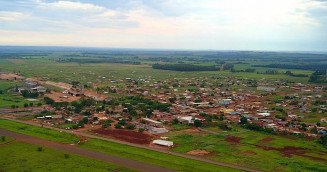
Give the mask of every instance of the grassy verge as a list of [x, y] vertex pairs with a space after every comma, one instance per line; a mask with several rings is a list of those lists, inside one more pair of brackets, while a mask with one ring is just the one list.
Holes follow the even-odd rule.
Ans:
[[63, 143], [74, 143], [79, 142], [80, 138], [72, 134], [67, 133], [40, 127], [20, 123], [2, 119], [0, 119], [0, 128], [1, 128], [19, 133], [37, 137], [52, 141]]
[[72, 154], [67, 153], [46, 147], [42, 147], [42, 151], [39, 151], [37, 145], [28, 144], [20, 142], [16, 142], [4, 146], [0, 146], [0, 169], [8, 172], [15, 171], [54, 171], [58, 172], [73, 171], [112, 171], [136, 171], [118, 165], [107, 163], [89, 158]]
[[15, 139], [4, 136], [0, 136], [0, 145], [3, 144], [10, 142], [14, 140]]
[[95, 139], [91, 139], [90, 141], [80, 144], [80, 147], [92, 150], [109, 154], [127, 158], [152, 164], [180, 171], [240, 171], [238, 170], [229, 168], [212, 164], [181, 157], [176, 156], [158, 152], [149, 150], [120, 144], [101, 140]]

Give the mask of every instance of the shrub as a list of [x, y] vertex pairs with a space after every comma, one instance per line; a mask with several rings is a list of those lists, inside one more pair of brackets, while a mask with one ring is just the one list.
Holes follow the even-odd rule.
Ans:
[[37, 151], [42, 152], [43, 151], [43, 147], [39, 147], [38, 146]]

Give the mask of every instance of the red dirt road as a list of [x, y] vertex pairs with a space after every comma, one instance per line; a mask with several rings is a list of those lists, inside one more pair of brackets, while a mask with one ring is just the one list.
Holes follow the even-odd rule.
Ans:
[[131, 143], [140, 144], [150, 144], [152, 139], [152, 137], [146, 134], [141, 133], [133, 131], [126, 130], [122, 130], [102, 129], [96, 129], [98, 130], [93, 130], [92, 132], [103, 135], [110, 136], [116, 139], [126, 141]]
[[38, 138], [21, 134], [9, 131], [2, 129], [0, 129], [0, 135], [3, 135], [9, 137], [14, 138], [18, 141], [26, 142], [27, 143], [39, 145], [56, 149], [62, 151], [71, 153], [91, 158], [107, 162], [112, 163], [134, 169], [144, 171], [149, 171], [164, 172], [175, 171], [161, 167], [132, 160], [115, 156], [102, 153], [85, 149], [65, 144], [62, 144], [45, 140]]

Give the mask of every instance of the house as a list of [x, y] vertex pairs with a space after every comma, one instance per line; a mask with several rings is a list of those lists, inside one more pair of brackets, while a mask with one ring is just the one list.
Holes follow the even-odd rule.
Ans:
[[37, 87], [38, 84], [36, 82], [30, 81], [26, 81], [23, 83], [23, 87], [28, 90], [32, 90], [33, 88]]
[[186, 116], [184, 117], [180, 117], [179, 120], [180, 122], [188, 124], [193, 124], [195, 120], [202, 120], [200, 118], [196, 118], [192, 116]]
[[258, 85], [257, 90], [261, 91], [265, 91], [272, 92], [276, 90], [276, 89], [272, 87], [259, 86]]
[[82, 93], [87, 97], [91, 98], [97, 101], [110, 101], [111, 99], [109, 96], [103, 95], [87, 90]]
[[143, 118], [144, 121], [149, 124], [154, 126], [159, 127], [163, 126], [162, 122], [161, 122], [147, 118]]
[[168, 132], [169, 131], [165, 128], [159, 128], [151, 127], [148, 131], [153, 134], [159, 134]]

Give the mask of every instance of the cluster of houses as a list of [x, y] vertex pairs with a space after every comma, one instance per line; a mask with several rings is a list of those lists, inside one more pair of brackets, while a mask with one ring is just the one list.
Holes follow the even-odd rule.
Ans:
[[[68, 96], [79, 97], [83, 95], [99, 102], [108, 101], [112, 99], [107, 93], [112, 93], [120, 95], [133, 96], [137, 95], [162, 103], [167, 103], [171, 104], [169, 112], [162, 112], [158, 110], [154, 110], [151, 115], [147, 115], [140, 111], [136, 111], [142, 118], [127, 119], [130, 115], [122, 104], [116, 105], [112, 105], [101, 110], [96, 110], [97, 106], [91, 107], [87, 109], [93, 113], [87, 118], [95, 125], [108, 120], [127, 120], [138, 128], [142, 128], [151, 134], [160, 134], [169, 132], [169, 125], [173, 119], [177, 119], [180, 124], [187, 125], [191, 125], [197, 120], [207, 123], [212, 121], [208, 121], [200, 114], [208, 114], [222, 117], [222, 121], [227, 124], [232, 123], [236, 124], [240, 123], [240, 119], [245, 117], [248, 123], [254, 123], [266, 128], [270, 128], [277, 132], [292, 134], [300, 134], [311, 137], [316, 137], [326, 134], [327, 128], [327, 119], [323, 117], [327, 110], [326, 105], [327, 97], [323, 97], [326, 91], [323, 87], [309, 84], [295, 83], [289, 83], [284, 81], [271, 79], [252, 80], [248, 79], [241, 79], [234, 77], [228, 77], [219, 76], [208, 78], [190, 78], [180, 79], [174, 78], [162, 81], [153, 81], [151, 77], [140, 79], [127, 78], [124, 80], [110, 82], [112, 86], [98, 89], [95, 91], [88, 90], [72, 85], [60, 82], [24, 80], [23, 87], [32, 91], [45, 92], [47, 88], [56, 88], [62, 90], [62, 93]], [[66, 114], [63, 110], [56, 113], [57, 116], [51, 116], [38, 117], [42, 120], [47, 120], [52, 123], [59, 124], [57, 123], [78, 122], [84, 117], [79, 114]], [[173, 146], [173, 143], [159, 138], [154, 144]], [[125, 86], [124, 88], [114, 86], [119, 82], [123, 82]]]

